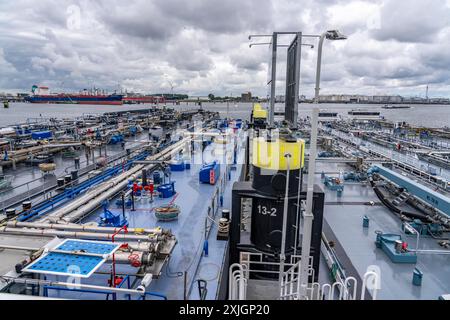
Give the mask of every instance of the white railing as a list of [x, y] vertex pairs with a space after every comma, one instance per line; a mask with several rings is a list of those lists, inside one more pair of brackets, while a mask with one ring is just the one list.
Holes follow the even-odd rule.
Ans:
[[[240, 262], [245, 268], [246, 278], [249, 279], [249, 275], [251, 272], [255, 274], [279, 274], [280, 270], [280, 262], [271, 262], [263, 260], [263, 254], [259, 253], [241, 252], [240, 255]], [[301, 258], [297, 255], [292, 255], [289, 263], [285, 263], [285, 267], [290, 267], [294, 266], [296, 262]], [[273, 268], [273, 270], [261, 268], [258, 268], [258, 266], [270, 267], [271, 265]]]
[[[317, 282], [312, 283], [309, 295], [306, 299], [311, 300], [357, 300], [358, 281], [353, 277], [348, 277], [342, 282], [336, 282], [332, 284], [321, 284]], [[372, 271], [369, 271], [364, 274], [360, 297], [359, 296], [360, 301], [365, 299], [366, 291], [371, 291], [372, 296], [372, 300], [376, 300], [379, 289], [379, 274]]]
[[[343, 282], [339, 281], [332, 284], [327, 283], [322, 285], [317, 282], [313, 282], [307, 290], [307, 295], [303, 297], [300, 296], [300, 276], [301, 264], [300, 261], [283, 274], [280, 286], [280, 300], [357, 300], [357, 295], [358, 283], [355, 277], [347, 277]], [[371, 290], [372, 300], [376, 300], [379, 287], [379, 276], [376, 272], [368, 271], [363, 277], [360, 299], [365, 300], [366, 291]], [[308, 275], [314, 277], [314, 270], [311, 263], [308, 269]]]
[[[290, 269], [282, 274], [280, 286], [280, 300], [300, 300], [300, 280], [301, 260], [298, 260]], [[315, 272], [313, 266], [313, 257], [310, 257], [309, 261], [308, 270], [308, 277], [311, 276], [314, 280]]]
[[245, 266], [240, 264], [236, 263], [229, 267], [229, 300], [246, 300], [247, 284], [247, 280], [245, 276]]
[[[281, 275], [281, 282], [277, 283], [279, 286], [280, 300], [364, 300], [366, 296], [366, 292], [370, 292], [372, 300], [376, 300], [378, 291], [380, 290], [380, 278], [379, 274], [373, 271], [367, 271], [363, 277], [359, 298], [358, 295], [358, 280], [354, 277], [347, 277], [343, 280], [339, 280], [332, 284], [315, 282], [308, 285], [306, 296], [300, 296], [300, 278], [301, 262], [298, 257], [292, 257], [290, 264], [285, 265], [291, 267]], [[229, 271], [229, 300], [246, 300], [247, 290], [247, 285], [250, 278], [250, 272], [259, 273], [279, 273], [279, 270], [262, 270], [257, 268], [251, 269], [251, 264], [262, 265], [279, 265], [279, 263], [262, 261], [262, 255], [255, 253], [242, 252], [240, 262], [230, 266]], [[314, 279], [315, 273], [313, 266], [313, 257], [310, 257], [308, 269], [308, 276]]]

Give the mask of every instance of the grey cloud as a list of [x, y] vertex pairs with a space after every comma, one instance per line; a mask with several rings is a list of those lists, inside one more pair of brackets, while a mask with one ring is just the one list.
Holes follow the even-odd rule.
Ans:
[[381, 41], [393, 39], [402, 42], [432, 42], [438, 32], [450, 24], [450, 9], [447, 5], [445, 0], [411, 0], [405, 1], [391, 0], [387, 0], [381, 10], [380, 22], [379, 29], [375, 29], [372, 33], [376, 39]]
[[[93, 85], [111, 90], [117, 89], [119, 83], [127, 89], [148, 92], [169, 91], [168, 78], [176, 85], [175, 90], [192, 94], [236, 94], [249, 90], [260, 96], [266, 96], [266, 81], [269, 52], [265, 47], [248, 48], [247, 34], [299, 30], [309, 33], [318, 33], [331, 28], [339, 28], [350, 37], [340, 46], [325, 42], [321, 86], [325, 92], [412, 92], [428, 83], [433, 84], [437, 92], [444, 92], [450, 81], [450, 40], [449, 9], [443, 0], [384, 1], [380, 1], [308, 0], [268, 0], [192, 1], [170, 0], [97, 1], [45, 0], [37, 2], [29, 0], [0, 1], [0, 90], [9, 89], [28, 90], [35, 83], [48, 84], [54, 90], [77, 90]], [[317, 46], [314, 50], [304, 49], [301, 68], [302, 93], [312, 95], [314, 85]], [[70, 5], [78, 5], [82, 13], [80, 29], [67, 29], [68, 9]], [[285, 71], [282, 61], [285, 57], [285, 51], [280, 49], [277, 85], [281, 95]], [[380, 10], [380, 24], [378, 29], [367, 24], [365, 19], [372, 11]]]

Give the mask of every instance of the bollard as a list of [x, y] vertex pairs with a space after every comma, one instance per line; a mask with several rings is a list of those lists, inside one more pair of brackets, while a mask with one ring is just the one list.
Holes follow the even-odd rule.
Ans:
[[15, 217], [16, 211], [14, 208], [8, 208], [10, 209], [6, 209], [5, 215], [6, 213], [6, 218], [8, 218], [8, 219], [13, 217], [14, 215]]
[[222, 218], [223, 218], [229, 221], [230, 219], [230, 210], [226, 209], [223, 209], [222, 212]]
[[64, 178], [58, 178], [57, 181], [57, 186], [58, 188], [62, 188], [64, 185]]
[[72, 181], [76, 181], [78, 178], [78, 170], [72, 170], [71, 173], [71, 177]]
[[25, 201], [22, 203], [22, 207], [23, 211], [26, 211], [31, 209], [32, 207], [32, 205], [31, 201]]

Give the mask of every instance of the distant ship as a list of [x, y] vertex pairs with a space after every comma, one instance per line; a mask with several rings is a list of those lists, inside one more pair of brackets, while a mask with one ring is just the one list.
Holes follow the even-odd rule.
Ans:
[[36, 85], [32, 87], [32, 93], [29, 97], [25, 97], [25, 101], [32, 103], [53, 103], [57, 104], [61, 103], [74, 104], [88, 104], [111, 105], [123, 105], [122, 95], [116, 94], [107, 95], [105, 94], [101, 94], [97, 92], [93, 93], [86, 90], [78, 94], [67, 94], [63, 93], [53, 94], [49, 93], [49, 88], [45, 86], [36, 86]]
[[404, 105], [385, 105], [381, 108], [386, 109], [408, 109], [412, 107], [405, 105]]
[[133, 96], [127, 95], [122, 98], [124, 104], [141, 104], [148, 103], [152, 104], [165, 103], [166, 101], [164, 96]]
[[354, 109], [350, 111], [349, 110], [348, 114], [351, 118], [355, 119], [364, 120], [373, 120], [380, 119], [380, 112], [376, 111], [365, 110], [359, 109]]

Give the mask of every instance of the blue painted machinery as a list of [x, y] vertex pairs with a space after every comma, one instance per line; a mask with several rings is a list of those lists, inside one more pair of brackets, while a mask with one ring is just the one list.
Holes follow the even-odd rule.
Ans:
[[158, 185], [157, 191], [159, 192], [159, 196], [162, 198], [169, 198], [175, 195], [176, 191], [174, 186], [175, 182], [174, 181], [172, 182], [167, 184], [163, 184], [159, 186]]
[[235, 119], [235, 128], [239, 128], [238, 129], [242, 128], [242, 119]]
[[216, 161], [213, 162], [208, 164], [203, 165], [199, 172], [199, 179], [200, 183], [205, 183], [213, 185], [216, 183], [220, 176], [220, 164]]
[[[420, 235], [432, 236], [441, 235], [445, 230], [445, 229], [441, 224], [435, 223], [424, 223], [419, 219], [415, 219], [415, 220], [409, 223]], [[408, 229], [407, 227], [406, 229], [404, 223], [402, 226], [402, 231], [403, 231], [407, 234], [412, 234]]]
[[116, 135], [112, 135], [110, 140], [109, 143], [110, 144], [117, 144], [123, 141], [124, 139], [123, 135], [121, 134], [114, 134]]
[[401, 236], [397, 234], [384, 234], [381, 232], [377, 232], [377, 235], [375, 243], [377, 248], [379, 248], [389, 257], [392, 262], [397, 263], [408, 263], [415, 264], [417, 261], [417, 255], [413, 252], [409, 251], [405, 242], [403, 242]]
[[380, 165], [373, 165], [368, 171], [369, 176], [375, 172], [379, 174], [398, 186], [405, 189], [409, 193], [433, 207], [440, 211], [444, 214], [450, 218], [450, 198], [433, 190], [394, 171]]
[[217, 128], [219, 129], [223, 129], [228, 128], [228, 120], [222, 119], [224, 120], [218, 120], [217, 124]]
[[41, 131], [37, 132], [32, 132], [31, 134], [31, 138], [34, 140], [39, 140], [48, 139], [52, 137], [52, 132], [50, 131]]
[[137, 127], [135, 126], [131, 126], [129, 129], [130, 136], [131, 135], [133, 136], [137, 134]]
[[342, 192], [344, 188], [344, 186], [342, 182], [339, 178], [335, 177], [325, 176], [324, 179], [324, 183], [327, 188], [334, 191]]
[[345, 181], [351, 181], [356, 182], [365, 181], [367, 178], [367, 174], [365, 173], [347, 172], [346, 171], [343, 175], [344, 182]]
[[337, 155], [333, 152], [326, 151], [322, 151], [318, 153], [318, 157], [321, 158], [327, 158], [334, 157]]
[[107, 209], [108, 205], [106, 202], [103, 205], [103, 207], [104, 211], [102, 215], [99, 219], [99, 226], [104, 227], [117, 227], [119, 228], [124, 226], [128, 226], [128, 222], [126, 218], [119, 213], [114, 213]]

